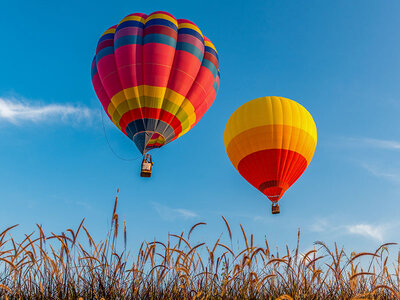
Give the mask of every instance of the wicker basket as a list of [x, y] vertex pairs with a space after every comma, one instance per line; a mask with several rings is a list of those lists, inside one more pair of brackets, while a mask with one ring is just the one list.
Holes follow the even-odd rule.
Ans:
[[273, 203], [272, 206], [272, 214], [279, 214], [280, 212], [280, 208], [278, 203]]
[[146, 162], [142, 162], [141, 169], [141, 171], [140, 176], [143, 177], [151, 177], [152, 169], [152, 163]]

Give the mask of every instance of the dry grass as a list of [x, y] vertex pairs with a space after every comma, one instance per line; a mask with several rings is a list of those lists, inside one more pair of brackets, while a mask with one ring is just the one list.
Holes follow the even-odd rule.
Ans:
[[[330, 249], [322, 242], [316, 242], [316, 249], [303, 254], [299, 254], [299, 246], [291, 252], [287, 246], [284, 253], [272, 252], [266, 239], [263, 246], [253, 244], [253, 235], [249, 236], [241, 226], [245, 247], [239, 252], [224, 244], [219, 239], [209, 246], [205, 243], [191, 244], [190, 233], [206, 223], [197, 223], [190, 229], [186, 238], [183, 232], [179, 235], [169, 235], [167, 243], [155, 241], [142, 243], [135, 257], [126, 252], [126, 226], [124, 221], [124, 246], [122, 250], [117, 249], [119, 228], [119, 218], [117, 212], [118, 194], [113, 211], [111, 228], [105, 240], [98, 242], [94, 241], [82, 222], [76, 230], [67, 229], [65, 233], [46, 235], [39, 224], [37, 233], [28, 235], [22, 242], [16, 242], [10, 234], [15, 226], [6, 229], [0, 233], [0, 299], [9, 299], [112, 299], [397, 299], [400, 294], [400, 264], [398, 260], [388, 268], [388, 247], [393, 244], [384, 244], [373, 253], [364, 252], [347, 255], [335, 245], [334, 249]], [[231, 240], [232, 234], [228, 221], [222, 217]]]

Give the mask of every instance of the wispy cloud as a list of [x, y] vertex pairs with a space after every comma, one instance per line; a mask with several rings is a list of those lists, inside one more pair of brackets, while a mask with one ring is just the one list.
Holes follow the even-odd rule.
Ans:
[[16, 124], [24, 122], [33, 122], [37, 123], [42, 122], [51, 122], [60, 121], [64, 122], [69, 121], [75, 122], [88, 121], [93, 117], [93, 110], [92, 110], [85, 106], [74, 105], [70, 104], [49, 104], [35, 103], [31, 101], [23, 100], [11, 97], [11, 98], [0, 98], [0, 121]]
[[76, 201], [75, 204], [86, 209], [87, 210], [92, 210], [92, 206], [90, 204], [83, 201]]
[[194, 212], [190, 210], [182, 208], [171, 208], [161, 204], [154, 202], [152, 204], [154, 208], [162, 219], [170, 221], [172, 221], [176, 219], [193, 219], [198, 217], [198, 215]]
[[346, 140], [348, 144], [350, 144], [354, 146], [364, 146], [362, 147], [368, 146], [372, 148], [376, 148], [390, 150], [400, 150], [400, 143], [399, 141], [389, 140], [370, 138], [345, 138], [345, 142]]
[[360, 166], [366, 170], [372, 175], [376, 177], [382, 178], [392, 182], [396, 184], [400, 184], [400, 170], [396, 170], [390, 169], [387, 167], [380, 167], [376, 165], [370, 163], [364, 162], [360, 162]]
[[[380, 139], [366, 137], [356, 138], [343, 137], [338, 140], [336, 144], [345, 147], [357, 148], [357, 151], [353, 151], [349, 154], [353, 156], [352, 162], [365, 170], [371, 175], [391, 182], [397, 185], [400, 184], [400, 170], [394, 156], [399, 154], [396, 152], [400, 150], [400, 141]], [[354, 154], [358, 155], [354, 158]]]
[[323, 218], [319, 218], [312, 224], [311, 225], [309, 229], [313, 232], [322, 232], [327, 231], [330, 227], [327, 219]]
[[375, 226], [377, 225], [363, 224], [354, 224], [356, 225], [351, 225], [346, 227], [348, 233], [350, 234], [359, 235], [373, 239], [380, 242], [383, 242], [385, 233], [386, 233], [385, 226], [381, 225]]
[[397, 229], [398, 225], [397, 223], [392, 223], [370, 224], [362, 222], [354, 224], [346, 225], [334, 225], [338, 223], [336, 222], [330, 221], [326, 218], [321, 218], [314, 221], [309, 228], [310, 231], [315, 232], [323, 233], [332, 235], [333, 234], [344, 235], [342, 234], [351, 235], [356, 235], [372, 239], [379, 242], [383, 242], [388, 235], [390, 229]]

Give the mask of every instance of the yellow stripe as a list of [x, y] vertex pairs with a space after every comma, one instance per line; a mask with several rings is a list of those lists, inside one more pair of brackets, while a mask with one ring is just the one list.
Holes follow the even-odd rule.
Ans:
[[[178, 118], [182, 124], [187, 121], [189, 124], [193, 124], [196, 120], [194, 107], [191, 102], [178, 93], [170, 89], [144, 85], [146, 86], [138, 86], [122, 90], [113, 96], [107, 110], [114, 124], [118, 124], [123, 115], [130, 110], [142, 107], [157, 108], [161, 108], [170, 113]], [[166, 103], [164, 106], [163, 103], [167, 101], [172, 104]], [[138, 94], [142, 91], [141, 95]]]
[[[196, 122], [196, 114], [193, 106], [189, 101], [185, 101], [182, 106], [185, 109], [189, 108], [189, 109], [193, 111], [189, 114], [188, 113], [188, 118], [181, 123], [182, 128], [182, 132], [180, 133], [179, 133], [178, 137], [180, 137], [189, 131], [194, 123]], [[180, 117], [180, 113], [177, 114], [178, 120]]]
[[298, 128], [303, 130], [310, 134], [316, 143], [317, 139], [317, 130], [313, 118], [305, 108], [296, 102], [286, 98], [280, 97], [262, 97], [249, 101], [237, 109], [228, 120], [225, 130], [224, 137], [225, 147], [227, 147], [232, 139], [239, 134], [249, 129], [256, 127], [267, 125], [286, 125]]
[[178, 27], [177, 21], [176, 19], [171, 17], [171, 16], [164, 14], [160, 13], [158, 14], [154, 14], [147, 17], [146, 22], [147, 23], [149, 21], [153, 19], [157, 19], [157, 18], [161, 19], [165, 19], [171, 22], [177, 26]]
[[110, 33], [115, 33], [116, 29], [115, 28], [111, 28], [107, 30], [101, 35], [103, 36]]
[[161, 134], [158, 138], [154, 139], [150, 139], [148, 143], [148, 145], [157, 144], [155, 143], [163, 144], [165, 143], [165, 139]]
[[127, 21], [136, 21], [140, 22], [144, 24], [146, 20], [146, 19], [140, 16], [132, 15], [133, 16], [128, 16], [122, 19], [119, 24], [120, 24]]
[[204, 37], [200, 29], [196, 26], [190, 23], [179, 23], [178, 29], [187, 28], [194, 30], [200, 34], [203, 38], [204, 40]]
[[143, 94], [140, 96], [144, 97], [145, 101], [143, 106], [160, 109], [162, 105], [164, 97], [166, 91], [166, 87], [161, 87], [145, 85], [143, 87]]
[[235, 136], [226, 147], [227, 154], [236, 169], [240, 161], [248, 155], [262, 150], [275, 149], [283, 149], [293, 151], [299, 153], [307, 160], [307, 164], [309, 164], [315, 151], [316, 142], [310, 134], [304, 130], [299, 128], [286, 125], [266, 125], [249, 129]]
[[218, 53], [216, 49], [216, 48], [211, 41], [207, 40], [205, 40], [205, 46], [209, 47], [215, 50], [216, 53]]
[[186, 123], [182, 125], [183, 131], [177, 136], [180, 137], [185, 134], [192, 129], [195, 124], [197, 121], [197, 115], [196, 113], [202, 105], [206, 105], [204, 106], [208, 107], [206, 111], [211, 107], [211, 103], [210, 105], [207, 100], [209, 99], [209, 97], [210, 93], [198, 107], [197, 107], [190, 116], [190, 118], [188, 118], [188, 122], [184, 122]]

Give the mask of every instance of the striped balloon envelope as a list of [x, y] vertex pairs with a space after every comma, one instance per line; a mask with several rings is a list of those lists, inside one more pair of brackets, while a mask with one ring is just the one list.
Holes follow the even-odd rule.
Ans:
[[216, 96], [220, 84], [218, 57], [216, 49], [209, 39], [204, 36], [201, 31], [193, 22], [183, 19], [176, 19], [170, 14], [166, 12], [154, 12], [149, 15], [138, 13], [131, 14], [122, 19], [119, 24], [111, 27], [103, 33], [99, 40], [91, 68], [92, 82], [96, 93], [102, 105], [108, 116], [117, 127], [135, 143], [142, 155], [152, 149], [161, 147], [183, 135], [195, 126], [212, 104]]
[[233, 165], [246, 180], [269, 198], [273, 203], [277, 203], [288, 188], [298, 179], [308, 166], [313, 156], [317, 141], [317, 131], [313, 118], [305, 108], [296, 102], [282, 97], [262, 97], [250, 101], [244, 104], [235, 111], [227, 122], [224, 135], [224, 139], [226, 151]]

